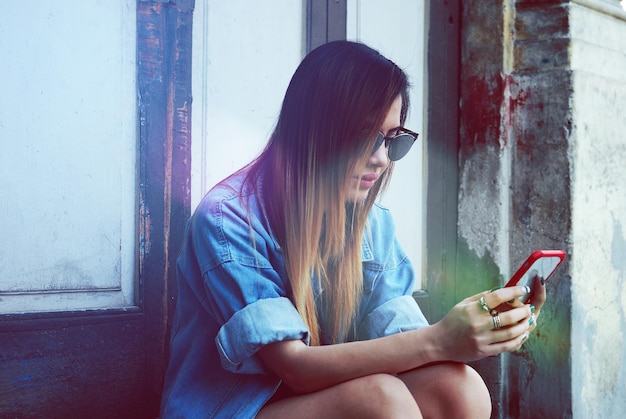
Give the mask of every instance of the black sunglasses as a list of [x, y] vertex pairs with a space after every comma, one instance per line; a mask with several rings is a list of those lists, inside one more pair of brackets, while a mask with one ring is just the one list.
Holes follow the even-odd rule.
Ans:
[[386, 136], [380, 131], [372, 150], [372, 154], [376, 152], [383, 142], [387, 150], [388, 156], [391, 161], [397, 161], [406, 155], [414, 143], [418, 139], [419, 134], [402, 127], [401, 127], [396, 130], [396, 135], [392, 136]]

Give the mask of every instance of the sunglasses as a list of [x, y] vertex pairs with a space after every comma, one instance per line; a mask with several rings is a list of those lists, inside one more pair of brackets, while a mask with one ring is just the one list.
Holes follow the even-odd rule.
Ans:
[[383, 142], [387, 150], [388, 156], [391, 161], [397, 161], [406, 155], [414, 143], [418, 139], [419, 134], [402, 127], [401, 127], [396, 130], [396, 135], [392, 136], [386, 136], [380, 131], [372, 150], [372, 154], [376, 152]]

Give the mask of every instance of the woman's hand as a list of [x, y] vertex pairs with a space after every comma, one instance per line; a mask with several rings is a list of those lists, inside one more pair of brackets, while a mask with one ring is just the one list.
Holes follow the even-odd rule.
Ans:
[[519, 349], [530, 333], [536, 326], [537, 318], [546, 298], [545, 288], [541, 283], [540, 278], [536, 278], [531, 296], [531, 304], [523, 304], [517, 298], [527, 294], [528, 289], [520, 286], [502, 288], [494, 291], [487, 291], [468, 298], [455, 305], [443, 319], [432, 327], [438, 328], [438, 345], [441, 352], [440, 357], [461, 362], [467, 362], [499, 354], [506, 351], [514, 351]]

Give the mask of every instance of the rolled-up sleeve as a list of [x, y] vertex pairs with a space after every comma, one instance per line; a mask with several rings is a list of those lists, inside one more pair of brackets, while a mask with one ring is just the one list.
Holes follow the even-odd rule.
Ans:
[[427, 320], [412, 295], [414, 279], [414, 272], [412, 266], [408, 260], [396, 247], [399, 263], [389, 264], [385, 266], [377, 265], [369, 262], [365, 270], [366, 276], [372, 278], [370, 291], [365, 295], [364, 311], [361, 315], [357, 332], [358, 339], [370, 339], [428, 326]]
[[305, 344], [309, 345], [309, 334], [307, 328], [289, 299], [285, 298], [271, 298], [257, 301], [248, 305], [234, 314], [220, 329], [216, 338], [216, 342], [222, 366], [231, 372], [253, 374], [267, 372], [258, 357], [252, 356], [262, 347], [270, 343], [287, 340], [302, 340]]
[[413, 297], [408, 295], [403, 295], [389, 300], [376, 308], [367, 315], [360, 325], [358, 334], [360, 339], [372, 339], [428, 326], [428, 323]]
[[374, 206], [369, 218], [368, 230], [362, 243], [364, 282], [364, 297], [357, 327], [357, 340], [372, 339], [428, 326], [426, 319], [412, 295], [413, 285], [416, 279], [413, 267], [395, 236], [395, 227], [388, 211], [378, 206]]
[[202, 287], [196, 287], [202, 304], [218, 326], [214, 339], [222, 367], [229, 372], [248, 374], [268, 373], [256, 352], [265, 345], [283, 340], [302, 340], [305, 344], [309, 344], [309, 331], [290, 299], [290, 285], [284, 270], [284, 265], [281, 252], [268, 230], [257, 216], [249, 218], [248, 209], [254, 214], [258, 214], [254, 207], [243, 208], [239, 196], [235, 195], [226, 199], [210, 201], [196, 213], [192, 227], [191, 254], [195, 256], [190, 265], [197, 264], [202, 276]]

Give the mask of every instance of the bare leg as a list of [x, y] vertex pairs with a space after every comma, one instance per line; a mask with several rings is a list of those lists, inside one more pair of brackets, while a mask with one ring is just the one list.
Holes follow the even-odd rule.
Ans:
[[484, 382], [477, 372], [465, 364], [449, 362], [425, 366], [402, 374], [397, 377], [386, 374], [378, 374], [349, 381], [314, 393], [303, 395], [287, 394], [286, 398], [267, 404], [259, 413], [258, 418], [292, 418], [296, 411], [299, 418], [396, 418], [489, 418], [491, 413], [491, 401], [489, 393]]
[[301, 419], [314, 418], [422, 418], [420, 410], [406, 385], [399, 378], [386, 374], [375, 374], [346, 382], [317, 392], [304, 395], [297, 395], [269, 403], [258, 413], [257, 418], [290, 418], [297, 417]]
[[470, 367], [464, 364], [451, 362], [428, 365], [402, 374], [399, 377], [406, 385], [415, 398], [424, 418], [489, 418], [491, 414], [491, 399], [487, 387], [478, 373]]

